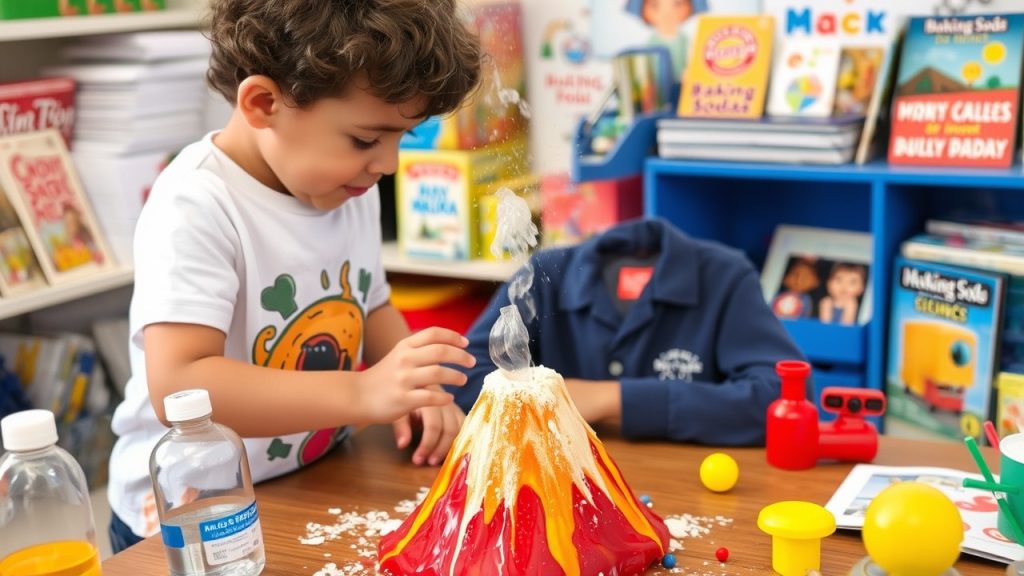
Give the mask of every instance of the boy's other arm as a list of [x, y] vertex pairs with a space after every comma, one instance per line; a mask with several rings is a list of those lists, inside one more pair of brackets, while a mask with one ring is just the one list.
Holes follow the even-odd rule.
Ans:
[[734, 286], [724, 286], [732, 296], [723, 309], [715, 346], [719, 372], [725, 376], [722, 382], [671, 380], [654, 378], [624, 379], [621, 385], [622, 435], [631, 438], [665, 438], [671, 440], [723, 445], [759, 445], [764, 444], [767, 406], [780, 395], [780, 384], [774, 368], [777, 361], [787, 359], [804, 359], [802, 354], [764, 301], [756, 273], [751, 269], [741, 276]]
[[364, 372], [330, 371], [297, 371], [268, 368], [224, 357], [225, 335], [220, 330], [202, 325], [177, 323], [157, 323], [146, 326], [144, 333], [147, 377], [152, 405], [161, 421], [166, 422], [162, 399], [171, 393], [190, 388], [204, 388], [210, 392], [216, 420], [228, 426], [244, 437], [267, 437], [345, 425], [392, 421], [421, 406], [449, 404], [451, 396], [434, 388], [441, 384], [461, 385], [465, 377], [458, 371], [437, 364], [466, 362], [460, 335], [439, 329], [427, 331], [402, 341], [386, 361]]

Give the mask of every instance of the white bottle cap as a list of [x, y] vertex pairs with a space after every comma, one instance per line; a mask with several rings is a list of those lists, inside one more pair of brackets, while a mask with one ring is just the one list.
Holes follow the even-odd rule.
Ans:
[[50, 410], [34, 409], [14, 413], [0, 420], [0, 435], [2, 435], [4, 449], [10, 451], [31, 451], [54, 445], [58, 441], [58, 437], [54, 414]]
[[208, 392], [204, 389], [193, 389], [174, 393], [164, 398], [165, 415], [169, 422], [181, 422], [212, 415], [212, 407]]

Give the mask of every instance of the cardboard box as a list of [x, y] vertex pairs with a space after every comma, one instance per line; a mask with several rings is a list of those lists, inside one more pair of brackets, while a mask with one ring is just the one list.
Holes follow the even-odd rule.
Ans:
[[401, 139], [401, 147], [412, 149], [467, 150], [502, 141], [525, 132], [527, 121], [519, 108], [526, 98], [526, 89], [522, 39], [522, 11], [518, 1], [473, 0], [465, 6], [469, 27], [477, 33], [483, 50], [488, 56], [481, 69], [482, 78], [479, 90], [455, 113], [442, 118], [432, 117]]
[[457, 260], [469, 259], [479, 252], [478, 198], [492, 190], [491, 185], [522, 174], [527, 170], [524, 138], [517, 139], [472, 151], [438, 150], [404, 150], [400, 152], [398, 172], [396, 176], [398, 228], [399, 251], [407, 257]]
[[543, 235], [543, 246], [553, 246], [575, 244], [602, 232], [621, 222], [643, 216], [642, 177], [638, 175], [625, 179], [588, 182], [573, 184], [567, 174], [545, 176], [541, 184], [541, 195]]

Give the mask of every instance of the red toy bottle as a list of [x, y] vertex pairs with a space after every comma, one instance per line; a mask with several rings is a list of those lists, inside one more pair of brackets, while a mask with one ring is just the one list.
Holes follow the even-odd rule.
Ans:
[[776, 371], [782, 382], [782, 390], [781, 397], [770, 404], [767, 412], [766, 449], [767, 460], [770, 465], [783, 469], [798, 470], [812, 468], [816, 464], [818, 457], [819, 426], [817, 407], [807, 399], [806, 388], [806, 380], [810, 373], [810, 365], [802, 361], [781, 361], [776, 364]]

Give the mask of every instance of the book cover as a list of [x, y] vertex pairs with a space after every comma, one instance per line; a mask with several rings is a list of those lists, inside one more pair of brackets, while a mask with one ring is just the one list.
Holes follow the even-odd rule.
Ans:
[[838, 115], [856, 114], [863, 115], [867, 113], [876, 86], [878, 82], [885, 53], [885, 49], [880, 47], [850, 47], [842, 47], [840, 58], [833, 114]]
[[1018, 118], [1022, 57], [1024, 42], [1024, 13], [967, 17], [934, 17], [912, 18], [908, 23], [892, 104], [892, 121], [888, 156], [890, 164], [999, 167], [1007, 167], [1012, 163]]
[[859, 165], [865, 164], [879, 155], [888, 139], [889, 113], [889, 105], [895, 79], [895, 71], [899, 64], [898, 59], [902, 45], [902, 35], [898, 35], [892, 44], [884, 50], [876, 81], [866, 108], [864, 126], [856, 153], [855, 162]]
[[645, 46], [663, 46], [669, 50], [677, 82], [691, 59], [692, 47], [697, 21], [704, 14], [724, 13], [735, 14], [760, 14], [760, 0], [673, 0], [667, 3], [656, 0], [604, 0], [593, 2], [589, 1], [591, 17], [590, 38], [596, 56], [600, 58], [610, 58], [625, 50]]
[[[958, 440], [968, 435], [983, 440], [982, 423], [991, 418], [994, 410], [994, 380], [996, 375], [1004, 298], [1005, 275], [899, 257], [895, 261], [890, 312], [889, 350], [887, 364], [887, 431], [896, 434], [902, 425], [921, 432]], [[896, 426], [888, 429], [890, 419]]]
[[529, 130], [530, 154], [533, 160], [532, 168], [539, 174], [544, 175], [569, 172], [573, 155], [573, 138], [580, 120], [601, 105], [602, 95], [606, 94], [612, 85], [612, 64], [610, 59], [596, 57], [590, 36], [591, 16], [587, 0], [560, 0], [556, 2], [534, 2], [524, 7], [529, 16], [523, 19], [524, 53], [527, 61], [526, 74], [527, 97], [534, 116], [545, 120], [532, 123]]
[[840, 56], [840, 49], [837, 43], [825, 40], [798, 40], [794, 39], [783, 44], [773, 67], [767, 110], [769, 114], [783, 116], [787, 115], [796, 116], [827, 117], [832, 114], [836, 93]]
[[938, 489], [956, 505], [963, 521], [964, 535], [961, 545], [961, 552], [1004, 563], [1024, 559], [1024, 547], [1015, 543], [998, 531], [998, 507], [991, 492], [962, 486], [964, 477], [980, 481], [983, 477], [979, 473], [938, 467], [883, 466], [867, 464], [856, 464], [824, 507], [835, 516], [837, 528], [862, 530], [868, 505], [885, 488], [899, 482], [920, 482]]
[[19, 218], [2, 187], [0, 187], [0, 293], [4, 296], [13, 296], [46, 286], [46, 281], [34, 252]]
[[843, 230], [786, 225], [780, 225], [775, 230], [761, 275], [762, 293], [777, 317], [788, 319], [814, 319], [822, 322], [842, 325], [865, 324], [870, 320], [872, 311], [871, 270], [873, 243], [870, 233]]
[[771, 60], [773, 19], [769, 16], [703, 16], [698, 23], [694, 48], [694, 56], [684, 76], [678, 111], [679, 116], [739, 118], [757, 118], [763, 114]]
[[73, 134], [75, 117], [75, 81], [67, 77], [55, 77], [0, 84], [0, 137], [20, 133], [36, 131], [52, 128], [60, 130], [66, 145], [69, 145]]
[[49, 283], [57, 283], [108, 268], [112, 265], [110, 253], [62, 140], [56, 130], [0, 138], [0, 183], [19, 217]]

